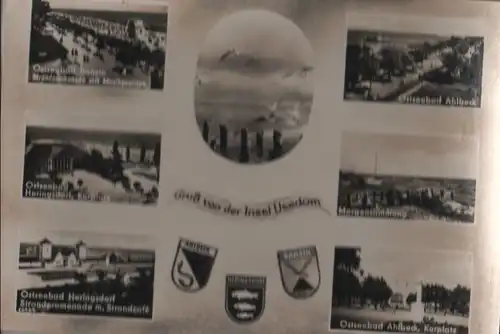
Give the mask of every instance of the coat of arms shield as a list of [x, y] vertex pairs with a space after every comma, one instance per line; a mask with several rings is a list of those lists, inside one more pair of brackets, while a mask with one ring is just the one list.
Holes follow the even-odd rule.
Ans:
[[312, 297], [318, 290], [321, 282], [319, 264], [318, 253], [315, 246], [307, 246], [298, 248], [278, 251], [278, 260], [283, 288], [288, 295], [296, 299], [304, 299]]
[[244, 275], [226, 275], [225, 302], [225, 307], [228, 317], [235, 322], [242, 324], [255, 322], [261, 317], [265, 307], [266, 283], [266, 277], [262, 276]]
[[182, 238], [179, 241], [175, 258], [172, 266], [171, 273], [172, 280], [175, 286], [182, 291], [187, 292], [195, 292], [204, 288], [208, 283], [215, 260], [218, 252], [217, 248], [198, 242]]

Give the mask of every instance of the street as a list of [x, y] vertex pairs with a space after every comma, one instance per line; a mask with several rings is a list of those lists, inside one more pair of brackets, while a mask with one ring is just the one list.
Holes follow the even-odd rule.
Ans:
[[[396, 75], [386, 68], [385, 71], [389, 71], [389, 78], [384, 80], [380, 79], [358, 81], [356, 89], [345, 93], [346, 98], [352, 100], [363, 100], [368, 99], [388, 101], [405, 101], [407, 97], [420, 96], [424, 93], [429, 94], [424, 96], [447, 97], [456, 97], [469, 100], [477, 97], [476, 80], [471, 80], [470, 84], [467, 79], [455, 80], [454, 75], [461, 75], [460, 71], [456, 74], [446, 67], [445, 58], [450, 55], [460, 52], [465, 60], [470, 65], [471, 59], [479, 52], [480, 42], [468, 45], [468, 50], [464, 53], [458, 50], [458, 46], [454, 48], [446, 45], [430, 53], [426, 58], [417, 63], [404, 48], [397, 50], [408, 56], [413, 65], [413, 70], [400, 69], [400, 75]], [[447, 77], [450, 82], [443, 83], [441, 77]], [[393, 57], [399, 57], [395, 50], [385, 52], [394, 52]], [[376, 58], [380, 60], [381, 55], [377, 54]], [[359, 92], [364, 89], [364, 93]]]

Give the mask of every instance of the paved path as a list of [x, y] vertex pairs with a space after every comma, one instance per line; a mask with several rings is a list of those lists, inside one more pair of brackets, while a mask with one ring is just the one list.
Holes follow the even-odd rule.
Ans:
[[[378, 99], [397, 99], [401, 96], [410, 96], [421, 88], [423, 81], [419, 80], [418, 74], [408, 73], [404, 77], [392, 78], [391, 83], [372, 82], [372, 94], [376, 96], [378, 95]], [[444, 47], [438, 51], [431, 53], [422, 63], [422, 68], [418, 70], [420, 75], [424, 75], [434, 70], [443, 68], [444, 66], [442, 59], [442, 54], [449, 52], [455, 52], [448, 47]], [[469, 46], [469, 50], [474, 49], [476, 45]]]
[[[105, 49], [100, 51], [103, 57], [102, 61], [99, 57], [95, 56], [95, 52], [98, 50], [95, 44], [86, 42], [79, 36], [75, 43], [74, 35], [72, 31], [67, 31], [64, 36], [58, 32], [58, 29], [53, 24], [49, 23], [47, 25], [54, 31], [53, 36], [59, 43], [62, 37], [62, 45], [69, 51], [68, 55], [69, 59], [72, 63], [77, 64], [83, 68], [88, 69], [103, 69], [106, 73], [106, 77], [114, 79], [117, 78], [124, 78], [121, 74], [112, 70], [117, 64], [115, 56]], [[127, 75], [126, 79], [131, 79], [133, 78], [137, 80], [149, 82], [149, 75], [144, 74], [139, 68], [134, 68], [131, 74]], [[78, 56], [71, 56], [71, 51], [74, 47], [78, 52]], [[83, 59], [84, 54], [89, 57], [89, 61], [85, 63]], [[86, 44], [89, 47], [90, 51], [88, 51], [82, 46]]]

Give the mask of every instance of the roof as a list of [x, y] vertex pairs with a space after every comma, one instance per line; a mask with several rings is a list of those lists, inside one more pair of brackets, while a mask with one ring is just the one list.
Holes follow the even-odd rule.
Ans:
[[80, 158], [83, 156], [88, 155], [87, 151], [83, 149], [72, 143], [57, 141], [47, 140], [38, 141], [38, 140], [34, 142], [27, 148], [26, 153], [29, 156], [35, 157], [36, 160], [57, 159], [71, 157], [76, 158]]
[[53, 259], [59, 252], [62, 255], [66, 257], [71, 255], [73, 253], [74, 255], [76, 251], [75, 247], [62, 245], [54, 245], [52, 249], [52, 255]]

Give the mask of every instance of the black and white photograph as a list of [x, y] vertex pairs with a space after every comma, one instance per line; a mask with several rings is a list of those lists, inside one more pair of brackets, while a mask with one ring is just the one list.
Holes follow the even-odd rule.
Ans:
[[335, 247], [330, 326], [331, 330], [395, 332], [404, 333], [436, 333], [467, 334], [469, 330], [469, 318], [471, 294], [472, 266], [472, 257], [467, 253], [425, 252], [417, 252], [401, 249], [385, 250], [357, 247]]
[[163, 90], [166, 52], [167, 12], [135, 12], [123, 11], [122, 2], [109, 2], [109, 8], [92, 9], [80, 3], [75, 5], [63, 0], [32, 0], [31, 28], [29, 62], [29, 82], [34, 83], [77, 85], [109, 86], [123, 88]]
[[141, 247], [141, 242], [129, 237], [71, 233], [67, 232], [54, 232], [49, 235], [45, 235], [20, 242], [18, 257], [19, 273], [16, 308], [17, 312], [30, 313], [44, 313], [152, 319], [153, 309], [153, 290], [155, 270], [155, 251], [147, 242]]
[[309, 120], [313, 97], [313, 51], [308, 41], [302, 32], [293, 22], [278, 14], [262, 10], [244, 10], [233, 13], [219, 21], [208, 34], [200, 51], [195, 82], [195, 109], [197, 125], [205, 142], [217, 155], [240, 164], [261, 164], [281, 158], [291, 151], [301, 140]]
[[350, 29], [347, 34], [347, 40], [344, 91], [344, 100], [361, 101], [394, 102], [405, 104], [435, 105], [477, 108], [481, 107], [481, 90], [483, 66], [484, 38], [475, 36], [442, 36], [435, 34], [411, 33], [381, 31], [359, 30]]
[[341, 153], [341, 163], [339, 176], [337, 212], [338, 216], [411, 220], [442, 221], [454, 223], [475, 223], [476, 179], [478, 164], [478, 143], [475, 137], [449, 137], [390, 134], [376, 134], [352, 132], [344, 132], [342, 136]]
[[26, 130], [23, 185], [23, 197], [54, 200], [64, 200], [119, 203], [143, 205], [156, 205], [159, 197], [160, 160], [161, 152], [161, 135], [154, 133], [142, 133], [45, 127], [39, 126], [28, 126]]

